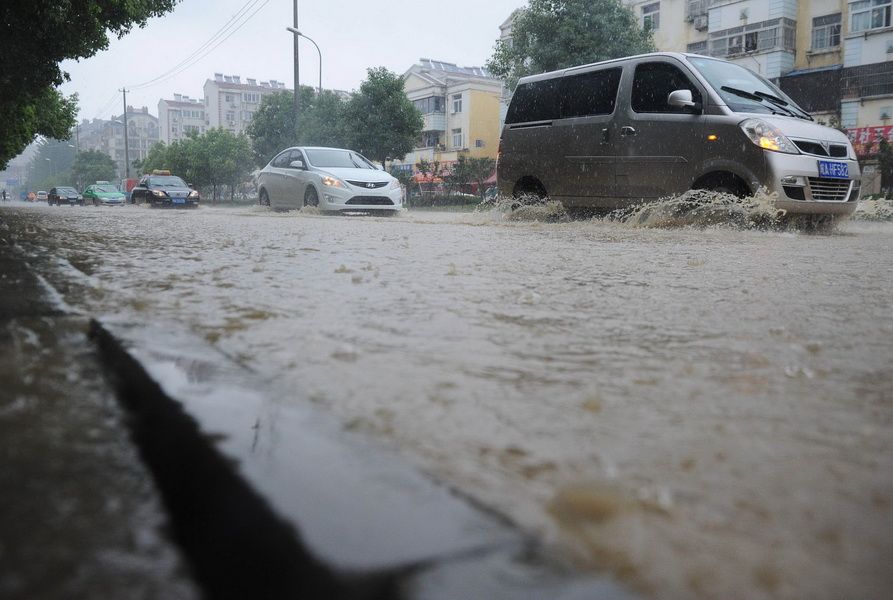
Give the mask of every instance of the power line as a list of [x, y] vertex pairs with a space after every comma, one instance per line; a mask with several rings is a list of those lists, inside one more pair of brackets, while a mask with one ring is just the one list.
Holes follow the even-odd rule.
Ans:
[[[158, 84], [171, 78], [192, 66], [209, 54], [245, 25], [255, 15], [268, 4], [270, 0], [264, 0], [258, 7], [257, 4], [262, 0], [250, 0], [228, 20], [215, 34], [179, 63], [164, 73], [150, 80], [130, 87], [130, 89], [143, 89]], [[218, 40], [223, 34], [227, 34], [223, 38]], [[245, 14], [254, 9], [252, 13]]]

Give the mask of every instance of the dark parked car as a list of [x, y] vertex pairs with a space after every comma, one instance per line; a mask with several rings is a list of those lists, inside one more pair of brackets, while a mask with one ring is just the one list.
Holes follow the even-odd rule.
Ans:
[[47, 201], [50, 206], [55, 205], [60, 205], [64, 204], [69, 205], [84, 205], [83, 197], [80, 195], [74, 187], [61, 186], [52, 188], [47, 195]]
[[197, 207], [200, 200], [199, 192], [191, 188], [179, 177], [170, 175], [169, 171], [154, 171], [149, 175], [144, 175], [131, 192], [131, 203], [148, 203], [154, 207]]

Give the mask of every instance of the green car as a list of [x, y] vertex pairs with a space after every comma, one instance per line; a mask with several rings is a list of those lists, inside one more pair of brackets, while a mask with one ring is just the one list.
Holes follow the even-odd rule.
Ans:
[[98, 182], [87, 187], [82, 194], [85, 202], [95, 205], [123, 205], [125, 201], [125, 194], [119, 191], [114, 185], [107, 182]]

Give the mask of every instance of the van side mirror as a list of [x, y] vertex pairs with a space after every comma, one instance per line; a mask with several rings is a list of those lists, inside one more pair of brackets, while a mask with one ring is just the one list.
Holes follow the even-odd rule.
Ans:
[[301, 160], [295, 160], [289, 163], [289, 167], [299, 169], [304, 169], [305, 167], [304, 162]]
[[670, 93], [667, 101], [670, 106], [680, 108], [692, 108], [700, 112], [701, 108], [699, 104], [693, 101], [693, 96], [691, 91], [686, 89], [682, 89], [680, 90], [676, 90]]

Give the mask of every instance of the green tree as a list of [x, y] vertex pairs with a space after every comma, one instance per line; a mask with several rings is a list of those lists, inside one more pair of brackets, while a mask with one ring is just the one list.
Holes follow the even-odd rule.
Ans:
[[479, 158], [468, 157], [460, 155], [453, 168], [452, 177], [459, 184], [476, 184], [479, 195], [483, 198], [484, 191], [484, 181], [489, 178], [493, 174], [496, 164], [494, 159], [485, 157]]
[[400, 159], [413, 149], [415, 141], [421, 133], [423, 122], [421, 114], [405, 95], [403, 78], [385, 68], [367, 69], [367, 79], [362, 82], [359, 92], [353, 94], [344, 109], [344, 130], [347, 136], [348, 146], [371, 159], [378, 160], [385, 169], [387, 158]]
[[213, 193], [212, 198], [216, 200], [218, 186], [228, 186], [230, 199], [233, 199], [236, 187], [243, 181], [250, 171], [252, 160], [252, 153], [249, 140], [244, 134], [236, 135], [229, 131], [222, 128], [214, 128], [192, 141], [200, 148], [202, 159], [207, 161], [208, 171]]
[[77, 153], [71, 172], [76, 186], [80, 191], [88, 185], [101, 180], [111, 181], [115, 178], [116, 172], [116, 164], [110, 156], [98, 150], [89, 150]]
[[878, 164], [878, 168], [881, 178], [881, 188], [889, 199], [893, 193], [893, 146], [889, 143], [885, 137], [879, 136], [877, 141], [878, 145], [876, 156]]
[[168, 170], [198, 188], [210, 188], [209, 198], [216, 201], [220, 189], [228, 189], [230, 199], [234, 198], [235, 191], [248, 175], [252, 166], [252, 153], [250, 141], [244, 134], [235, 134], [222, 128], [214, 128], [199, 136], [192, 131], [187, 137], [167, 145], [160, 142], [154, 145], [139, 167], [145, 172], [159, 169]]
[[[295, 134], [294, 117], [294, 92], [284, 91], [263, 97], [260, 105], [246, 131], [250, 139], [256, 165], [264, 165], [281, 150], [303, 143]], [[303, 131], [305, 121], [310, 128], [317, 127], [315, 118], [311, 114], [317, 104], [316, 97], [312, 88], [301, 85], [301, 110], [300, 121]]]
[[299, 144], [311, 146], [342, 147], [348, 146], [349, 142], [344, 126], [344, 112], [347, 104], [343, 99], [333, 92], [324, 89], [322, 95], [313, 96], [312, 101], [301, 105], [308, 107], [302, 112], [298, 136]]
[[144, 26], [150, 17], [159, 16], [173, 9], [178, 0], [130, 0], [126, 2], [102, 0], [68, 0], [61, 2], [50, 0], [8, 0], [0, 5], [0, 36], [3, 46], [0, 58], [0, 169], [4, 168], [10, 159], [19, 154], [38, 134], [66, 140], [75, 123], [77, 96], [65, 98], [56, 88], [69, 78], [58, 66], [62, 60], [87, 58], [108, 47], [110, 33], [122, 38], [134, 26]]
[[64, 140], [44, 139], [39, 142], [36, 152], [28, 165], [27, 184], [28, 190], [48, 190], [55, 185], [74, 185], [73, 179], [70, 170], [75, 161], [75, 147]]
[[519, 10], [512, 27], [511, 40], [498, 40], [493, 55], [487, 62], [487, 69], [496, 76], [504, 78], [509, 89], [514, 89], [519, 78], [527, 75], [551, 71], [572, 66], [653, 51], [651, 31], [641, 29], [633, 12], [618, 0], [530, 0], [528, 7]]

